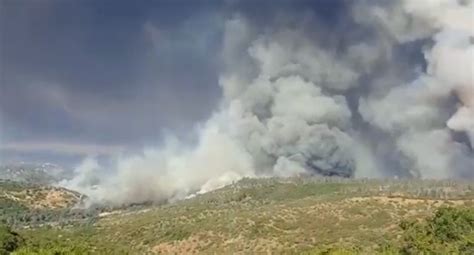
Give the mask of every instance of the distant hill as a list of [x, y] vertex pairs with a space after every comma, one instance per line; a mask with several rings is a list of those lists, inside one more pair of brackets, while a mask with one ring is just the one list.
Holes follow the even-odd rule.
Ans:
[[18, 163], [12, 164], [0, 165], [0, 180], [11, 180], [11, 181], [28, 183], [46, 185], [55, 183], [66, 178], [70, 177], [71, 173], [63, 168], [57, 165], [49, 163], [38, 164], [30, 163]]
[[[34, 184], [23, 182], [16, 182], [8, 180], [0, 180], [0, 223], [3, 222], [13, 226], [29, 226], [48, 225], [74, 221], [85, 218], [85, 214], [90, 212], [79, 209], [75, 209], [81, 202], [84, 196], [77, 192], [60, 187], [45, 185]], [[86, 215], [88, 217], [93, 215]]]
[[59, 187], [35, 185], [8, 181], [0, 181], [0, 199], [4, 201], [7, 200], [11, 200], [10, 205], [15, 203], [31, 209], [59, 209], [72, 207], [80, 201], [81, 195], [80, 193]]

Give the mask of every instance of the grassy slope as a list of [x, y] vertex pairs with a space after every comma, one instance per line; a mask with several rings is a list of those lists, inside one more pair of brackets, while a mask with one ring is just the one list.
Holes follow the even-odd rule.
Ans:
[[[44, 212], [50, 212], [65, 210], [72, 207], [80, 201], [80, 194], [63, 188], [48, 186], [1, 180], [0, 181], [0, 221], [11, 223], [14, 222], [19, 223], [20, 219], [29, 220], [26, 218], [31, 218], [31, 215], [37, 215]], [[30, 219], [27, 223], [31, 223]]]
[[474, 187], [473, 183], [417, 181], [355, 181], [287, 180], [268, 179], [264, 180], [244, 180], [238, 183], [213, 192], [165, 206], [153, 207], [140, 211], [125, 211], [103, 217], [92, 226], [57, 228], [39, 228], [20, 231], [28, 241], [30, 247], [47, 247], [51, 245], [68, 247], [75, 246], [102, 254], [108, 253], [113, 254], [129, 252], [133, 254], [154, 253], [215, 253], [220, 254], [238, 253], [251, 254], [268, 252], [281, 253], [317, 252], [329, 246], [348, 247], [359, 247], [363, 253], [372, 253], [389, 241], [396, 243], [401, 230], [398, 225], [402, 219], [414, 219], [428, 217], [438, 208], [442, 206], [473, 207]]
[[48, 186], [25, 183], [0, 180], [0, 198], [4, 203], [13, 204], [17, 207], [40, 209], [58, 209], [70, 207], [79, 202], [80, 198], [80, 194], [76, 192], [65, 189], [64, 188]]

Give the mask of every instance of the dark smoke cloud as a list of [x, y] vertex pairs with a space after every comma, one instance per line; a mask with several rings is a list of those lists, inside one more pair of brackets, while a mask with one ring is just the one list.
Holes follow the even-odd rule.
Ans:
[[[118, 157], [112, 172], [104, 175], [105, 169], [92, 158], [88, 158], [77, 170], [76, 178], [61, 184], [83, 191], [90, 196], [92, 202], [125, 203], [186, 198], [190, 194], [209, 191], [244, 177], [311, 175], [333, 175], [358, 178], [365, 177], [473, 178], [474, 156], [471, 145], [474, 139], [473, 44], [473, 21], [474, 1], [437, 0], [401, 1], [325, 1], [320, 5], [312, 5], [310, 1], [259, 3], [258, 13], [249, 2], [229, 1], [218, 17], [225, 21], [221, 29], [222, 43], [217, 50], [220, 55], [218, 82], [222, 92], [222, 98], [210, 118], [195, 128], [196, 143], [189, 143], [169, 135], [162, 146], [152, 147], [139, 155]], [[159, 39], [159, 28], [148, 26], [155, 41]]]
[[69, 149], [64, 153], [57, 149], [59, 143], [70, 148], [90, 148], [89, 155], [104, 151], [93, 148], [122, 147], [129, 151], [140, 151], [143, 145], [159, 143], [162, 130], [172, 130], [177, 133], [187, 133], [190, 125], [207, 118], [217, 103], [220, 94], [217, 83], [217, 57], [215, 53], [219, 36], [218, 6], [189, 3], [185, 5], [168, 1], [157, 1], [137, 3], [111, 0], [101, 1], [89, 0], [79, 1], [43, 0], [39, 1], [20, 0], [16, 1], [0, 1], [0, 125], [3, 144], [0, 148], [0, 155], [5, 161], [16, 160], [77, 164], [84, 151], [80, 149], [71, 157], [73, 150]]

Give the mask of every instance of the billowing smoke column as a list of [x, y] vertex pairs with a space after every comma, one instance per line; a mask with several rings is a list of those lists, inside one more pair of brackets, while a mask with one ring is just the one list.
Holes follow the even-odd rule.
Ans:
[[[445, 178], [449, 177], [472, 176], [474, 171], [473, 154], [472, 155], [474, 109], [472, 105], [474, 96], [473, 92], [474, 58], [473, 52], [474, 46], [473, 38], [474, 34], [473, 20], [474, 6], [473, 1], [450, 1], [446, 0], [426, 1], [402, 1], [402, 10], [408, 17], [398, 23], [397, 17], [401, 16], [397, 13], [389, 13], [378, 10], [381, 18], [394, 18], [394, 24], [388, 24], [388, 29], [400, 44], [424, 38], [430, 38], [432, 46], [426, 49], [424, 54], [427, 62], [426, 72], [420, 74], [414, 81], [391, 88], [382, 96], [369, 95], [369, 97], [360, 99], [359, 111], [365, 120], [394, 137], [396, 145], [401, 154], [408, 159], [411, 174], [423, 177]], [[465, 132], [471, 140], [464, 144], [452, 140], [452, 131], [458, 131]], [[456, 105], [449, 110], [449, 100], [453, 96], [457, 97]], [[417, 25], [411, 25], [406, 22], [412, 22]]]
[[[219, 80], [224, 95], [220, 106], [208, 121], [198, 127], [198, 143], [192, 146], [171, 138], [160, 148], [146, 151], [141, 155], [117, 160], [116, 171], [103, 177], [98, 175], [101, 167], [90, 158], [78, 169], [76, 178], [63, 184], [86, 193], [93, 201], [119, 204], [148, 201], [160, 201], [183, 198], [192, 193], [209, 191], [244, 177], [279, 176], [291, 176], [304, 174], [331, 175], [350, 177], [384, 177], [461, 178], [474, 176], [474, 84], [473, 80], [474, 68], [474, 1], [439, 0], [405, 1], [381, 1], [373, 5], [371, 1], [358, 1], [349, 8], [353, 30], [335, 31], [318, 25], [318, 19], [311, 14], [277, 15], [268, 24], [262, 25], [243, 14], [237, 14], [227, 20], [224, 30], [222, 57], [224, 67]], [[413, 64], [417, 54], [426, 61], [421, 64]], [[338, 46], [336, 41], [344, 39]]]

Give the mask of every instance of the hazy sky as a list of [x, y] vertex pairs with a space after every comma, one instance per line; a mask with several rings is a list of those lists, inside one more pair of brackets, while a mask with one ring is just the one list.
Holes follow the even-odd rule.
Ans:
[[223, 26], [224, 20], [234, 15], [246, 15], [257, 23], [265, 23], [268, 17], [289, 10], [314, 13], [324, 26], [340, 27], [346, 1], [179, 1], [58, 0], [0, 0], [0, 153], [2, 161], [49, 161], [63, 163], [76, 162], [86, 155], [109, 155], [123, 150], [133, 151], [147, 145], [158, 145], [164, 131], [185, 135], [195, 123], [205, 120], [217, 106], [221, 91], [218, 85]]

